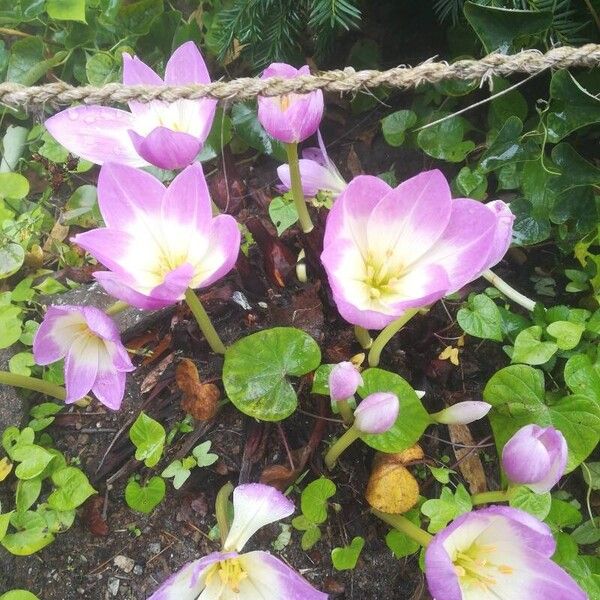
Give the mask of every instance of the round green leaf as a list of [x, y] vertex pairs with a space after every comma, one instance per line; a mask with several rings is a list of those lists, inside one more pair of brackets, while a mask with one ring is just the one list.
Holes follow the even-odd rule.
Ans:
[[16, 173], [6, 172], [4, 173], [0, 173], [0, 198], [23, 199], [29, 192], [29, 182], [23, 175]]
[[538, 494], [532, 491], [525, 486], [520, 486], [513, 491], [510, 497], [509, 503], [512, 507], [520, 509], [534, 516], [541, 521], [547, 517], [550, 511], [552, 499], [550, 493]]
[[138, 482], [133, 479], [128, 482], [125, 491], [125, 499], [129, 507], [136, 511], [146, 514], [148, 514], [161, 502], [165, 495], [166, 489], [166, 485], [162, 477], [154, 476], [148, 482], [145, 486], [141, 486]]
[[418, 116], [411, 110], [399, 110], [385, 117], [381, 122], [382, 132], [387, 143], [391, 146], [401, 146], [405, 139], [406, 131], [415, 125]]
[[402, 451], [414, 445], [420, 438], [424, 431], [431, 421], [429, 415], [423, 406], [415, 391], [408, 382], [398, 375], [378, 368], [370, 368], [362, 373], [364, 385], [357, 391], [362, 398], [376, 392], [392, 392], [399, 398], [400, 407], [397, 419], [392, 428], [382, 434], [364, 434], [360, 437], [366, 444], [377, 450], [390, 453]]
[[468, 307], [462, 308], [457, 312], [457, 320], [459, 324], [466, 333], [480, 338], [502, 341], [502, 331], [501, 327], [502, 321], [500, 312], [498, 307], [493, 300], [484, 294], [478, 294], [469, 298]]
[[320, 349], [311, 336], [296, 328], [279, 327], [262, 331], [246, 337], [233, 344], [226, 352], [223, 370], [223, 382], [228, 397], [239, 410], [248, 415], [266, 421], [278, 421], [284, 419], [293, 413], [297, 405], [296, 392], [288, 380], [287, 375], [301, 376], [317, 368], [321, 358]]
[[39, 600], [38, 596], [37, 596], [30, 592], [22, 589], [15, 589], [5, 593], [0, 596], [0, 600]]
[[25, 255], [24, 249], [18, 244], [11, 242], [0, 248], [0, 279], [4, 279], [9, 277], [18, 271], [21, 267], [24, 261]]

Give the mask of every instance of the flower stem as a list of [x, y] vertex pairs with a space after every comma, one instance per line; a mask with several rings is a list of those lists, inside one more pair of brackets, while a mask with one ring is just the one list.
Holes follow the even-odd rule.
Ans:
[[372, 508], [371, 512], [380, 519], [406, 535], [424, 547], [428, 546], [433, 536], [413, 523], [408, 519], [402, 515], [385, 513]]
[[122, 301], [117, 301], [111, 305], [105, 310], [105, 314], [111, 316], [119, 313], [126, 310], [130, 305]]
[[352, 410], [348, 403], [348, 399], [343, 400], [337, 400], [337, 406], [345, 424], [349, 426], [354, 422], [354, 415]]
[[503, 294], [511, 300], [529, 311], [533, 311], [536, 303], [532, 300], [519, 292], [513, 288], [506, 282], [490, 270], [487, 270], [481, 275]]
[[185, 293], [185, 299], [209, 345], [214, 352], [220, 354], [224, 354], [226, 349], [203, 306], [194, 291], [189, 287]]
[[325, 456], [325, 464], [329, 470], [333, 469], [336, 464], [339, 457], [350, 445], [360, 437], [360, 432], [354, 427], [350, 427], [328, 450]]
[[371, 348], [372, 344], [373, 344], [373, 340], [368, 330], [355, 324], [354, 330], [356, 339], [364, 350]]
[[484, 504], [500, 502], [508, 502], [512, 494], [511, 488], [506, 490], [494, 491], [478, 493], [471, 496], [471, 501], [474, 506]]
[[414, 316], [419, 312], [420, 308], [415, 308], [413, 309], [407, 309], [402, 316], [389, 324], [382, 330], [374, 341], [370, 350], [368, 358], [369, 366], [374, 367], [378, 366], [380, 359], [381, 352], [394, 335]]
[[308, 233], [313, 230], [314, 226], [310, 217], [302, 188], [298, 154], [298, 147], [297, 143], [285, 143], [285, 147], [287, 155], [290, 172], [291, 188], [293, 198], [298, 215], [302, 231]]
[[215, 499], [215, 513], [221, 539], [222, 546], [224, 546], [229, 530], [228, 509], [229, 497], [233, 490], [233, 485], [229, 482], [221, 487]]
[[65, 388], [56, 384], [37, 378], [12, 373], [5, 371], [0, 371], [0, 384], [32, 390], [64, 401], [66, 397], [66, 393]]

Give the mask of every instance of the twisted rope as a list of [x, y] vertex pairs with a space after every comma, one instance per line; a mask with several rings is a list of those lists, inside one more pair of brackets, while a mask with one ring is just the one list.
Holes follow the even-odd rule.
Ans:
[[411, 89], [426, 83], [438, 83], [449, 80], [480, 81], [493, 76], [505, 76], [517, 73], [534, 74], [549, 68], [592, 67], [600, 65], [600, 44], [588, 44], [578, 48], [565, 46], [552, 49], [544, 54], [536, 50], [525, 50], [513, 55], [493, 53], [479, 60], [462, 60], [452, 63], [428, 61], [415, 67], [399, 66], [385, 71], [371, 70], [355, 71], [351, 68], [323, 72], [315, 75], [305, 75], [290, 79], [276, 77], [262, 80], [257, 78], [240, 78], [230, 81], [217, 81], [206, 84], [168, 86], [128, 85], [113, 82], [100, 87], [92, 86], [75, 87], [63, 82], [59, 82], [29, 87], [10, 82], [0, 83], [0, 103], [10, 107], [27, 109], [40, 105], [58, 107], [80, 102], [87, 104], [126, 103], [130, 101], [147, 102], [157, 100], [172, 102], [181, 99], [247, 100], [259, 96], [276, 96], [294, 93], [302, 94], [317, 90], [343, 93], [370, 89], [382, 86], [403, 90]]

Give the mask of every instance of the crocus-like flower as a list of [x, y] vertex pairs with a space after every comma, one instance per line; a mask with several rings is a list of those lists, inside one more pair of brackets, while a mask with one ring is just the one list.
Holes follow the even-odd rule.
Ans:
[[[285, 143], [298, 143], [306, 139], [317, 131], [322, 118], [324, 107], [323, 92], [318, 90], [307, 94], [290, 94], [272, 97], [258, 97], [258, 119], [266, 131], [274, 138]], [[274, 63], [265, 69], [261, 76], [261, 80], [273, 77], [290, 78], [309, 74], [309, 66], [304, 66], [298, 69], [284, 63]]]
[[181, 172], [167, 188], [150, 174], [127, 166], [108, 163], [100, 171], [98, 183], [98, 203], [106, 226], [74, 236], [73, 241], [91, 254], [110, 270], [93, 274], [109, 294], [134, 306], [144, 309], [156, 309], [173, 304], [183, 299], [187, 287], [194, 289], [208, 286], [224, 276], [234, 266], [239, 252], [240, 234], [236, 221], [229, 215], [212, 216], [210, 196], [200, 163], [191, 165]]
[[587, 595], [570, 576], [550, 559], [556, 549], [556, 543], [548, 526], [523, 511], [508, 507], [495, 506], [462, 515], [435, 536], [427, 548], [425, 558], [425, 571], [430, 593], [438, 600], [586, 600]]
[[369, 329], [381, 329], [404, 313], [407, 309], [425, 306], [461, 288], [500, 260], [510, 241], [512, 217], [507, 206], [499, 200], [490, 206], [470, 199], [452, 199], [447, 181], [439, 170], [433, 170], [418, 175], [393, 188], [377, 177], [359, 176], [353, 179], [334, 205], [328, 216], [324, 240], [324, 250], [321, 256], [338, 309], [343, 318], [351, 323]]
[[303, 578], [279, 559], [264, 551], [255, 551], [239, 554], [248, 540], [261, 527], [284, 518], [295, 512], [293, 503], [273, 487], [260, 484], [245, 484], [237, 487], [233, 493], [234, 519], [222, 552], [215, 552], [188, 564], [166, 581], [148, 600], [256, 600], [266, 598], [274, 600], [325, 600], [327, 595], [316, 590]]
[[395, 394], [387, 392], [377, 392], [369, 395], [363, 399], [354, 412], [354, 428], [362, 433], [371, 434], [380, 434], [389, 430], [393, 425], [397, 418], [399, 410], [399, 402], [398, 398]]
[[[128, 104], [131, 112], [104, 106], [78, 106], [67, 109], [48, 119], [45, 124], [52, 135], [71, 152], [94, 163], [116, 162], [132, 166], [143, 166], [150, 164], [166, 169], [176, 169], [186, 167], [195, 159], [210, 131], [216, 108], [216, 101], [208, 99], [194, 100], [181, 99], [171, 103], [156, 101], [142, 103], [133, 101]], [[123, 53], [123, 83], [129, 85], [179, 85], [210, 82], [210, 77], [201, 54], [193, 42], [187, 42], [178, 48], [167, 62], [164, 81], [149, 67], [138, 58]]]
[[[347, 186], [338, 169], [328, 155], [321, 135], [318, 130], [319, 148], [308, 148], [303, 150], [303, 158], [299, 160], [299, 167], [303, 192], [305, 196], [314, 197], [320, 191], [328, 193], [334, 201], [344, 190]], [[291, 180], [289, 164], [283, 164], [278, 167], [277, 172], [285, 190], [291, 190]]]
[[488, 403], [479, 401], [466, 401], [457, 403], [437, 413], [431, 415], [432, 419], [441, 424], [468, 424], [482, 418], [487, 415], [493, 405]]
[[72, 403], [84, 397], [91, 390], [100, 401], [109, 408], [115, 410], [119, 409], [123, 398], [125, 387], [126, 373], [135, 369], [120, 339], [119, 331], [112, 319], [99, 309], [89, 306], [50, 306], [47, 311], [43, 321], [37, 331], [33, 343], [33, 351], [35, 362], [40, 365], [48, 365], [65, 357], [65, 373], [66, 403]]
[[502, 464], [507, 476], [512, 482], [526, 485], [535, 492], [541, 494], [549, 491], [557, 483], [564, 473], [567, 464], [568, 450], [566, 440], [561, 432], [552, 427], [544, 428], [534, 424], [525, 426], [516, 432], [509, 441], [505, 444], [502, 455]]
[[335, 402], [343, 401], [353, 397], [358, 388], [363, 382], [359, 371], [352, 362], [345, 361], [339, 363], [334, 366], [330, 373], [328, 381], [331, 399]]

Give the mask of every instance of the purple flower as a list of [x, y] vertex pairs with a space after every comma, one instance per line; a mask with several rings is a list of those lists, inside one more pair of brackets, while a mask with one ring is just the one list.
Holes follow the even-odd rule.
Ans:
[[564, 473], [566, 467], [568, 455], [568, 449], [566, 441], [562, 433], [553, 427], [544, 428], [537, 425], [527, 425], [516, 432], [505, 445], [502, 454], [502, 464], [507, 476], [512, 482], [526, 485], [536, 493], [546, 493], [557, 483]]
[[[130, 102], [129, 107], [131, 112], [97, 105], [71, 107], [48, 119], [45, 124], [52, 135], [72, 153], [97, 164], [112, 162], [138, 167], [151, 164], [164, 169], [176, 169], [185, 167], [195, 159], [210, 131], [216, 108], [216, 101], [208, 99], [196, 100], [181, 99], [171, 103], [153, 101], [148, 103]], [[164, 81], [149, 67], [138, 58], [123, 53], [123, 83], [130, 85], [178, 85], [210, 82], [210, 77], [203, 59], [194, 42], [186, 42], [173, 53], [166, 66]]]
[[108, 163], [100, 171], [98, 183], [98, 202], [106, 227], [89, 231], [75, 236], [72, 240], [91, 254], [110, 270], [93, 274], [108, 293], [134, 306], [144, 309], [155, 309], [173, 304], [183, 299], [187, 287], [194, 289], [209, 286], [233, 269], [239, 252], [240, 234], [236, 221], [229, 215], [220, 215], [213, 218], [210, 198], [202, 167], [197, 163], [189, 166], [179, 174], [167, 188], [150, 174], [127, 166]]
[[272, 600], [324, 600], [328, 596], [315, 589], [295, 571], [267, 552], [255, 551], [239, 554], [248, 540], [259, 528], [291, 515], [294, 511], [293, 503], [272, 487], [260, 484], [245, 484], [237, 487], [233, 493], [234, 518], [222, 552], [216, 552], [188, 564], [166, 581], [148, 600], [215, 600], [219, 599], [254, 600], [265, 598]]
[[457, 403], [437, 413], [430, 415], [435, 422], [443, 424], [468, 424], [482, 418], [487, 415], [493, 405], [488, 403], [479, 401], [466, 401]]
[[[283, 96], [267, 97], [258, 96], [258, 119], [266, 131], [274, 138], [285, 143], [299, 143], [315, 133], [321, 121], [324, 109], [323, 92], [318, 90], [307, 94], [288, 94]], [[263, 71], [261, 79], [265, 79], [273, 77], [290, 78], [309, 74], [309, 66], [304, 66], [298, 69], [284, 63], [273, 63]]]
[[494, 506], [462, 515], [434, 537], [427, 548], [425, 558], [425, 574], [431, 595], [438, 600], [587, 600], [587, 595], [568, 574], [551, 560], [556, 544], [549, 527], [523, 511], [509, 507]]
[[381, 329], [404, 313], [407, 309], [425, 306], [461, 288], [500, 260], [510, 241], [512, 218], [506, 205], [498, 201], [489, 206], [470, 199], [452, 199], [447, 181], [440, 171], [434, 170], [420, 174], [393, 188], [375, 176], [359, 176], [353, 179], [335, 203], [328, 216], [321, 259], [325, 268], [339, 312], [348, 322], [370, 329]]
[[384, 433], [390, 429], [394, 424], [398, 416], [399, 410], [399, 402], [398, 398], [395, 394], [386, 392], [377, 392], [369, 395], [362, 400], [354, 412], [355, 421], [353, 427], [361, 433], [370, 434], [379, 434]]
[[50, 306], [35, 336], [33, 344], [33, 352], [36, 363], [40, 365], [48, 365], [65, 357], [65, 373], [66, 403], [72, 403], [84, 397], [91, 390], [101, 403], [114, 410], [119, 409], [124, 395], [126, 374], [135, 369], [120, 339], [119, 331], [112, 319], [99, 309], [92, 307], [66, 306]]
[[328, 382], [331, 399], [335, 402], [346, 400], [354, 396], [357, 389], [363, 382], [359, 371], [351, 362], [345, 361], [335, 365], [331, 371], [329, 377]]
[[[321, 134], [317, 131], [319, 148], [308, 148], [303, 151], [303, 158], [299, 160], [299, 166], [304, 196], [313, 197], [320, 191], [330, 194], [333, 201], [346, 189], [347, 184], [336, 167], [327, 154]], [[284, 163], [278, 167], [277, 172], [285, 190], [291, 190], [291, 181], [289, 165]]]

